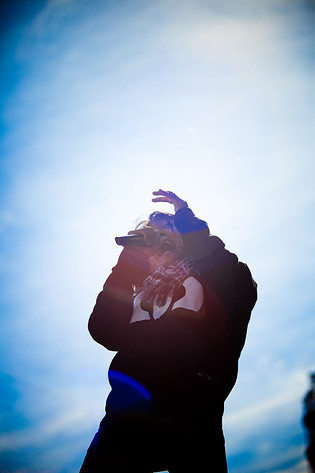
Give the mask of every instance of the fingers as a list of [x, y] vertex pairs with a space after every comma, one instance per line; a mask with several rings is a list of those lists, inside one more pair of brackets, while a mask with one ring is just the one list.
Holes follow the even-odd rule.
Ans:
[[155, 202], [165, 202], [174, 203], [175, 200], [179, 198], [172, 192], [170, 191], [165, 191], [161, 189], [157, 190], [159, 191], [154, 191], [152, 194], [160, 197], [153, 198], [152, 201]]
[[161, 189], [157, 190], [159, 191], [153, 191], [153, 195], [161, 195], [166, 197], [169, 196], [174, 196], [176, 197], [175, 193], [174, 193], [170, 191], [165, 191]]
[[156, 198], [152, 198], [152, 202], [167, 202], [172, 203], [168, 198], [164, 197], [158, 197]]
[[181, 199], [174, 193], [170, 191], [165, 191], [161, 189], [157, 190], [159, 191], [154, 191], [152, 195], [159, 196], [152, 199], [153, 202], [166, 202], [171, 204], [175, 206], [174, 207], [175, 212], [181, 208], [186, 207], [188, 206], [187, 202]]

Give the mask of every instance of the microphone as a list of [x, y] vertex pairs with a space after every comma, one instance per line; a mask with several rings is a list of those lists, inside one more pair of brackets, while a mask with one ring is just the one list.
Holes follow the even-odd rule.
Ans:
[[124, 247], [128, 246], [135, 247], [148, 246], [152, 246], [154, 245], [149, 245], [145, 240], [143, 236], [144, 235], [137, 234], [131, 235], [133, 234], [124, 236], [118, 237], [116, 237], [115, 240], [116, 244]]

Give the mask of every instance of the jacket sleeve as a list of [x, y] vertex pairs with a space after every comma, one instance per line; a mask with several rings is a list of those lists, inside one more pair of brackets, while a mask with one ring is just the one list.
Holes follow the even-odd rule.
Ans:
[[208, 225], [205, 221], [198, 219], [190, 209], [186, 207], [178, 210], [175, 215], [174, 222], [176, 227], [180, 233], [183, 241], [190, 255], [198, 261], [201, 271], [225, 264], [237, 262], [237, 257], [224, 248], [225, 246], [221, 239], [216, 236], [210, 234], [210, 231]]
[[98, 295], [95, 306], [89, 319], [88, 326], [89, 331], [94, 340], [104, 346], [108, 349], [117, 351], [121, 343], [123, 343], [129, 324], [133, 308], [133, 286], [140, 283], [147, 277], [148, 273], [147, 262], [144, 254], [136, 248], [129, 248], [123, 250], [116, 265], [107, 279], [100, 294]]
[[[215, 294], [222, 305], [223, 310], [220, 316], [225, 318], [225, 332], [221, 340], [219, 350], [222, 354], [222, 362], [219, 367], [226, 393], [230, 391], [236, 379], [237, 371], [237, 362], [244, 345], [250, 316], [257, 299], [257, 286], [247, 265], [239, 261], [236, 255], [228, 251], [222, 241], [218, 237], [211, 235], [207, 224], [203, 221], [196, 218], [191, 210], [186, 207], [178, 211], [175, 216], [175, 224], [181, 235], [184, 242], [189, 248], [191, 256], [196, 258], [203, 282], [208, 289]], [[209, 313], [211, 317], [211, 307]]]
[[239, 261], [236, 255], [227, 250], [222, 240], [210, 233], [207, 223], [197, 218], [189, 208], [181, 208], [175, 215], [175, 224], [181, 235], [184, 242], [189, 248], [192, 255], [197, 259], [199, 268], [208, 285], [213, 289], [225, 306], [229, 319], [229, 323], [233, 352], [238, 357], [244, 345], [247, 327], [250, 318], [251, 312], [254, 307], [257, 300], [257, 284], [252, 277], [251, 273], [247, 265]]

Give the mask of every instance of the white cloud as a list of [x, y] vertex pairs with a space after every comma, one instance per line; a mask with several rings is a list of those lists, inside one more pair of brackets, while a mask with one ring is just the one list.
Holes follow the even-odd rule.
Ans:
[[[252, 397], [250, 393], [247, 393], [246, 398], [247, 403], [241, 408], [230, 413], [226, 416], [225, 423], [229, 427], [237, 426], [238, 430], [251, 428], [253, 419], [258, 430], [262, 424], [270, 422], [270, 419], [275, 416], [276, 410], [279, 414], [280, 410], [287, 421], [288, 415], [295, 416], [299, 410], [299, 418], [301, 414], [301, 401], [306, 391], [306, 378], [305, 371], [301, 369], [289, 373], [285, 372], [280, 373], [273, 365], [273, 373], [270, 372], [270, 380], [267, 393], [265, 386], [262, 390], [262, 393], [258, 399]], [[259, 387], [256, 392], [259, 396]]]

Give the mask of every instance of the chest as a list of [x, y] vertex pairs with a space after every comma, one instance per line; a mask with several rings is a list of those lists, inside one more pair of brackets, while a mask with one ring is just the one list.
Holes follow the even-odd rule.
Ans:
[[204, 291], [202, 285], [195, 277], [192, 276], [187, 278], [177, 290], [173, 292], [171, 291], [162, 305], [158, 304], [158, 296], [149, 302], [142, 298], [141, 293], [135, 296], [133, 302], [133, 310], [130, 322], [131, 323], [147, 320], [156, 320], [161, 318], [168, 312], [170, 314], [177, 309], [181, 309], [186, 311], [190, 311], [192, 317], [201, 310], [204, 300]]

